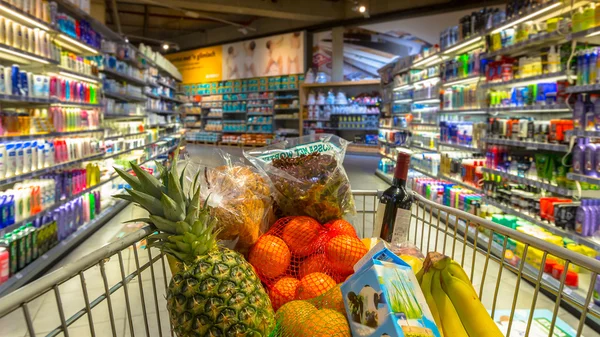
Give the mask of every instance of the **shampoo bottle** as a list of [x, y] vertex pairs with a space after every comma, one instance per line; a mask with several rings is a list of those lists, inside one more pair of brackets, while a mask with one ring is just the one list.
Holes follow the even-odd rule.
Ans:
[[595, 171], [596, 165], [595, 166], [596, 158], [596, 145], [592, 143], [587, 143], [585, 146], [584, 167], [584, 171], [585, 175], [596, 177], [596, 169]]

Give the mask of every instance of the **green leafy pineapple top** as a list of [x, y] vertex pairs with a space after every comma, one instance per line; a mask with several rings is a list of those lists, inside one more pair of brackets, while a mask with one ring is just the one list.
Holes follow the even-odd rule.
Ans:
[[142, 221], [152, 225], [159, 231], [148, 238], [149, 246], [156, 247], [184, 262], [193, 262], [197, 256], [205, 255], [211, 250], [217, 247], [216, 237], [218, 233], [215, 229], [218, 220], [209, 214], [206, 204], [200, 206], [200, 191], [198, 180], [200, 171], [196, 174], [187, 195], [183, 190], [186, 165], [180, 175], [177, 170], [177, 162], [175, 158], [169, 170], [161, 164], [156, 162], [160, 175], [157, 179], [134, 162], [130, 163], [135, 176], [115, 167], [116, 172], [130, 185], [132, 189], [125, 189], [126, 194], [119, 194], [115, 197], [136, 203], [150, 213], [148, 218], [135, 219], [129, 222], [137, 222]]

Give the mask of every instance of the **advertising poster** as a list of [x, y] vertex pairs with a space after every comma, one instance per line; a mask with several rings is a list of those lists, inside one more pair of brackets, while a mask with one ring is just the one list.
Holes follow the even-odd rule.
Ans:
[[[552, 311], [545, 309], [536, 309], [533, 313], [533, 317], [528, 337], [548, 337], [552, 318]], [[510, 336], [520, 337], [525, 335], [527, 324], [531, 311], [526, 309], [516, 309], [514, 316]], [[577, 334], [575, 329], [559, 318], [557, 318], [555, 324], [555, 325], [552, 337], [575, 337]], [[496, 310], [495, 313], [494, 320], [504, 335], [508, 334], [508, 325], [511, 310]]]
[[[268, 76], [274, 76], [296, 74], [304, 73], [304, 32], [296, 32], [285, 34], [222, 45], [223, 58], [222, 65], [222, 80], [228, 80], [250, 78]], [[195, 82], [203, 82], [200, 79]]]
[[204, 82], [219, 81], [223, 79], [222, 74], [222, 62], [223, 58], [222, 51], [222, 46], [211, 47], [203, 48], [170, 54], [164, 56], [175, 65], [182, 74], [182, 83], [185, 84]]

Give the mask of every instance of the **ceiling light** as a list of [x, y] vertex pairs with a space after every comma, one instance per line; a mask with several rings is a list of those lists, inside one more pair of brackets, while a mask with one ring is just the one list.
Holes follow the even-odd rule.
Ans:
[[363, 5], [362, 5], [358, 7], [358, 11], [361, 13], [365, 13], [366, 11], [366, 7]]
[[169, 45], [165, 43], [162, 47], [165, 51], [169, 49]]
[[129, 39], [126, 37], [125, 36], [124, 41], [127, 43], [129, 43]]

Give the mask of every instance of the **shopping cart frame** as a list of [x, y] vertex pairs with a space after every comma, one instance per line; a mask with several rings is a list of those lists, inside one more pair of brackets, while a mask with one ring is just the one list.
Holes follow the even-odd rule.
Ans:
[[[480, 297], [484, 295], [484, 281], [495, 262], [499, 266], [491, 311], [493, 316], [499, 294], [500, 282], [505, 269], [517, 276], [508, 329], [510, 331], [522, 280], [534, 287], [531, 311], [535, 310], [540, 291], [554, 297], [554, 306], [550, 332], [552, 336], [560, 305], [566, 305], [577, 308], [581, 314], [577, 328], [577, 336], [581, 335], [586, 321], [594, 330], [598, 331], [594, 324], [600, 320], [599, 312], [591, 301], [596, 277], [600, 272], [600, 261], [579, 254], [462, 211], [435, 203], [413, 192], [414, 199], [408, 239], [424, 252], [437, 250], [441, 244], [441, 252], [457, 260], [462, 266], [475, 266], [477, 253], [485, 258], [480, 285], [475, 287]], [[33, 319], [29, 310], [29, 304], [43, 294], [52, 292], [58, 308], [59, 321], [53, 331], [45, 332], [46, 336], [69, 335], [69, 326], [86, 315], [91, 336], [105, 336], [95, 331], [92, 309], [106, 300], [108, 307], [112, 336], [117, 336], [111, 296], [122, 289], [124, 294], [127, 310], [126, 318], [131, 336], [134, 336], [133, 319], [131, 312], [130, 288], [137, 284], [141, 293], [141, 301], [145, 330], [141, 335], [148, 336], [155, 333], [149, 329], [147, 308], [144, 299], [141, 273], [149, 270], [151, 274], [154, 308], [159, 313], [158, 296], [165, 296], [167, 289], [167, 263], [164, 254], [154, 254], [152, 249], [144, 249], [148, 255], [148, 262], [141, 264], [138, 254], [138, 244], [154, 231], [151, 227], [147, 226], [125, 237], [108, 244], [94, 252], [43, 277], [0, 299], [0, 322], [3, 317], [16, 312], [22, 312], [29, 337], [36, 335]], [[543, 252], [541, 266], [549, 255], [565, 260], [565, 270], [573, 263], [591, 273], [591, 283], [581, 304], [581, 299], [566, 291], [565, 284], [566, 273], [562, 273], [560, 280], [548, 280], [541, 269], [536, 271], [527, 263], [511, 264], [499, 256], [506, 256], [509, 238], [520, 242], [524, 245], [521, 261], [527, 261], [527, 255], [531, 247]], [[369, 226], [375, 222], [378, 191], [353, 191], [358, 214], [351, 220], [358, 232], [370, 237]], [[76, 277], [80, 279], [85, 306], [69, 317], [64, 312], [59, 286]], [[96, 267], [100, 269], [104, 286], [104, 294], [90, 300], [86, 288], [85, 272]], [[122, 280], [109, 286], [105, 264], [111, 258], [118, 258]], [[131, 248], [135, 256], [136, 268], [132, 273], [126, 274], [121, 253]], [[162, 323], [158, 314], [158, 336], [169, 335], [162, 332], [161, 324], [168, 324], [170, 335], [175, 336], [169, 321]], [[163, 284], [159, 285], [156, 279], [162, 269]], [[527, 335], [531, 326], [533, 315], [530, 315], [527, 324]], [[470, 268], [470, 279], [475, 282], [474, 268]], [[467, 249], [472, 249], [472, 256], [467, 260]], [[497, 235], [502, 237], [502, 244], [497, 243]]]

